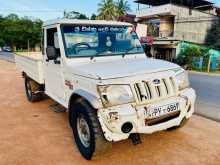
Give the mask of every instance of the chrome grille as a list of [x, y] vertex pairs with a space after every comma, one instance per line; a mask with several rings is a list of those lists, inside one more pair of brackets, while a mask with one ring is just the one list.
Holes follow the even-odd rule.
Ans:
[[139, 102], [140, 103], [155, 100], [163, 98], [165, 98], [173, 96], [177, 93], [177, 90], [175, 82], [173, 77], [169, 77], [167, 78], [155, 79], [155, 80], [159, 80], [160, 83], [156, 84], [155, 85], [154, 80], [149, 81], [141, 81], [134, 84], [134, 88], [136, 93], [137, 98]]

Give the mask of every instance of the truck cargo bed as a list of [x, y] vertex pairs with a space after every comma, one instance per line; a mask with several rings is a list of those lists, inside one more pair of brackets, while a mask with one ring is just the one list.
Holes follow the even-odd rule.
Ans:
[[17, 68], [23, 72], [31, 78], [40, 84], [44, 84], [43, 64], [43, 60], [42, 55], [40, 52], [35, 52], [33, 53], [17, 53], [15, 57], [16, 64]]

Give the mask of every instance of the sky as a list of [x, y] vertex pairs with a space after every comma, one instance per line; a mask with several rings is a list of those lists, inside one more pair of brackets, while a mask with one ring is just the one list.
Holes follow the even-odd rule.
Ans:
[[[54, 18], [62, 17], [63, 15], [64, 10], [69, 11], [77, 11], [86, 14], [86, 15], [91, 17], [92, 13], [97, 13], [98, 3], [102, 0], [49, 0], [0, 0], [0, 15], [4, 15], [4, 16], [10, 13], [15, 13], [19, 15], [20, 16], [29, 16], [33, 18], [39, 18], [43, 20], [56, 19]], [[133, 2], [135, 0], [128, 0], [131, 6], [133, 12], [134, 14], [137, 8], [137, 4]], [[220, 6], [220, 0], [209, 0], [215, 3], [219, 6]]]

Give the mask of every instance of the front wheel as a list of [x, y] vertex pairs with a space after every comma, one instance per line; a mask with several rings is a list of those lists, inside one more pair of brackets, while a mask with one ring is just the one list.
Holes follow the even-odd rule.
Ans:
[[90, 160], [101, 153], [107, 149], [108, 149], [111, 144], [105, 140], [100, 124], [98, 120], [96, 112], [87, 102], [82, 99], [78, 99], [78, 100], [74, 102], [71, 106], [69, 117], [75, 140], [75, 142], [81, 154], [85, 159]]

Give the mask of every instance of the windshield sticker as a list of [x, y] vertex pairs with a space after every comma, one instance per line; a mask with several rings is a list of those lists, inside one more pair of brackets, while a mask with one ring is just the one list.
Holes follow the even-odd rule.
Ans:
[[128, 29], [125, 27], [106, 27], [108, 26], [104, 27], [100, 27], [86, 26], [77, 26], [75, 27], [74, 28], [74, 32], [117, 32], [115, 33], [119, 32], [123, 32]]

